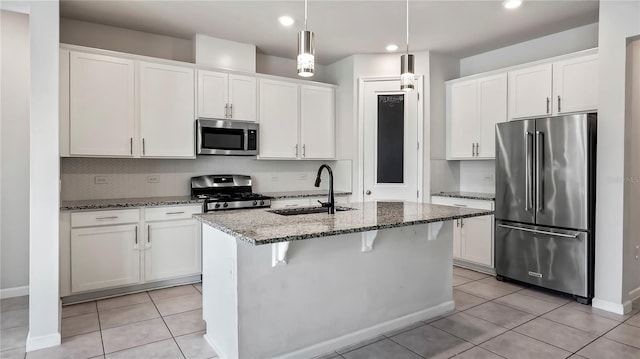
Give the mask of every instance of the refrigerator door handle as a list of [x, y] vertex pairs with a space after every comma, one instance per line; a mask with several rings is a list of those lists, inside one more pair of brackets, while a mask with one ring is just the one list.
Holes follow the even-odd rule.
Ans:
[[542, 196], [543, 198], [543, 177], [541, 173], [542, 169], [543, 151], [543, 146], [544, 136], [542, 131], [536, 131], [536, 165], [535, 172], [536, 186], [535, 190], [536, 194], [536, 206], [538, 212], [543, 210]]
[[574, 239], [578, 238], [579, 234], [580, 233], [568, 234], [559, 233], [544, 231], [536, 230], [527, 228], [512, 226], [509, 225], [499, 224], [498, 227], [516, 230], [540, 234], [550, 235], [556, 237], [569, 238]]
[[533, 147], [532, 149], [533, 141], [533, 133], [526, 131], [525, 134], [525, 191], [525, 211], [529, 211], [532, 207], [533, 185]]

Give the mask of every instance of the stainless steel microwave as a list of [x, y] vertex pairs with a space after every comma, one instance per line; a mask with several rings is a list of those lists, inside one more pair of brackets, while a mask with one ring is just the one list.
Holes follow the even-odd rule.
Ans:
[[248, 156], [253, 156], [258, 154], [258, 123], [231, 120], [197, 119], [197, 154], [202, 155], [225, 155]]

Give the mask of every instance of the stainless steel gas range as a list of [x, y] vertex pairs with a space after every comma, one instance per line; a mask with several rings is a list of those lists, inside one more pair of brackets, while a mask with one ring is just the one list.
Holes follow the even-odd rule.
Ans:
[[195, 198], [204, 199], [204, 212], [234, 209], [249, 208], [266, 208], [271, 206], [271, 198], [252, 192], [252, 180], [250, 176], [242, 175], [206, 175], [191, 178], [191, 196]]

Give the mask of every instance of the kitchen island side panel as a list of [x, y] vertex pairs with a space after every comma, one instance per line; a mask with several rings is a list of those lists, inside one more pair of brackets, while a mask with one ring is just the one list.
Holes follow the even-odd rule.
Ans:
[[[453, 310], [452, 291], [452, 224], [447, 222], [379, 230], [371, 252], [362, 252], [363, 232], [291, 242], [289, 246], [287, 264], [272, 267], [272, 245], [252, 246], [238, 241], [238, 334], [239, 354], [241, 358], [312, 357], [370, 338], [420, 320], [424, 320]], [[430, 226], [438, 228], [439, 232], [429, 241]]]

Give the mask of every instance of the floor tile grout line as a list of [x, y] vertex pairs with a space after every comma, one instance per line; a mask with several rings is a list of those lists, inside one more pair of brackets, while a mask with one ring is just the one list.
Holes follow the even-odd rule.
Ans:
[[98, 324], [100, 337], [102, 349], [102, 354], [104, 358], [106, 358], [106, 354], [104, 346], [104, 341], [102, 333], [102, 327], [100, 319], [100, 314], [98, 310], [97, 312], [97, 302], [95, 302], [96, 307], [96, 311], [98, 319]]
[[[178, 344], [176, 339], [173, 333], [166, 322], [163, 315], [157, 307], [157, 306], [150, 294], [149, 295], [149, 296], [152, 300], [152, 302], [154, 306], [160, 315], [160, 317], [168, 331], [171, 336], [171, 338], [176, 345], [181, 354], [183, 358], [187, 358], [183, 351], [179, 344]], [[217, 352], [216, 355], [217, 357]]]
[[98, 310], [98, 312], [105, 312], [119, 310], [117, 311], [123, 310], [130, 307], [137, 306], [149, 303], [152, 303], [152, 301], [145, 301], [147, 302], [143, 302], [127, 305], [120, 307], [112, 308], [104, 310]]
[[[480, 345], [485, 343], [490, 340], [495, 338], [511, 330], [511, 329], [507, 328], [478, 317], [473, 316], [476, 320], [477, 319], [484, 321], [488, 323], [496, 326], [503, 329], [506, 329], [506, 331], [500, 333], [485, 340], [480, 343], [476, 344], [470, 341], [446, 330], [433, 326], [435, 328], [445, 332], [455, 337], [470, 343], [476, 346], [480, 346]], [[471, 316], [473, 315], [470, 314], [466, 314]], [[461, 311], [457, 314], [462, 313]]]
[[418, 353], [407, 347], [396, 341], [391, 338], [387, 338], [390, 340], [394, 343], [411, 352], [417, 355], [421, 358], [425, 358], [426, 359], [426, 357]]

